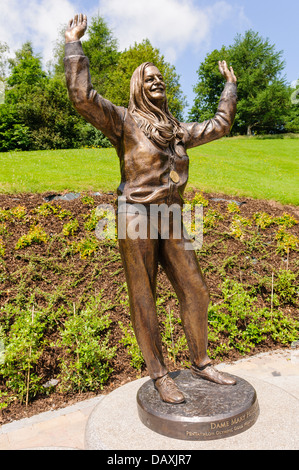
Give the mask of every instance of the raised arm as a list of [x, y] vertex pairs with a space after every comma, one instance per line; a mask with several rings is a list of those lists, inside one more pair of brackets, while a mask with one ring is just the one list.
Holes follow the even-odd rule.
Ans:
[[89, 63], [88, 59], [84, 54], [80, 40], [87, 28], [87, 16], [80, 14], [71, 19], [65, 32], [65, 57], [64, 61], [66, 80], [70, 99], [78, 112], [89, 122], [95, 127], [103, 132], [113, 145], [117, 147], [120, 143], [120, 139], [122, 135], [123, 121], [126, 110], [124, 108], [113, 105], [110, 101], [105, 99], [94, 90], [92, 86], [89, 70]]
[[229, 134], [231, 128], [236, 114], [237, 90], [236, 84], [237, 80], [232, 67], [229, 69], [225, 61], [219, 61], [219, 71], [226, 79], [226, 83], [223, 91], [221, 95], [217, 111], [214, 117], [201, 123], [187, 123], [182, 125], [186, 129], [185, 140], [185, 144], [186, 148], [192, 148], [215, 140]]

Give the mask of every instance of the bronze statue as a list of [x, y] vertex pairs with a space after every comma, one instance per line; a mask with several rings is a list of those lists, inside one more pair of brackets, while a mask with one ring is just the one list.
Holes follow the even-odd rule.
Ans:
[[[181, 123], [171, 115], [168, 108], [163, 77], [153, 63], [142, 63], [132, 74], [128, 109], [116, 106], [98, 94], [92, 87], [89, 71], [89, 63], [83, 52], [80, 40], [87, 27], [87, 17], [80, 14], [70, 21], [65, 34], [65, 70], [69, 96], [77, 111], [89, 122], [104, 133], [115, 147], [120, 161], [121, 179], [118, 194], [124, 196], [128, 205], [141, 204], [146, 208], [145, 218], [152, 204], [183, 205], [183, 194], [188, 178], [188, 157], [185, 150], [225, 136], [229, 133], [236, 111], [236, 78], [232, 68], [228, 68], [225, 61], [219, 62], [219, 70], [227, 82], [222, 93], [215, 117], [202, 123]], [[159, 236], [152, 239], [149, 228], [146, 238], [133, 239], [129, 237], [118, 240], [126, 277], [129, 294], [132, 324], [150, 375], [153, 380], [162, 400], [169, 403], [183, 403], [184, 396], [170, 376], [164, 363], [156, 310], [156, 282], [158, 263], [163, 267], [176, 292], [180, 305], [182, 322], [189, 347], [192, 375], [223, 385], [231, 385], [235, 383], [234, 379], [216, 370], [207, 354], [207, 315], [209, 294], [194, 250], [186, 250], [184, 244], [188, 242], [181, 226], [181, 238], [173, 237], [173, 222], [170, 218], [169, 237], [165, 239], [161, 237], [161, 218], [157, 228]], [[135, 215], [134, 210], [127, 210], [124, 220], [128, 226]]]

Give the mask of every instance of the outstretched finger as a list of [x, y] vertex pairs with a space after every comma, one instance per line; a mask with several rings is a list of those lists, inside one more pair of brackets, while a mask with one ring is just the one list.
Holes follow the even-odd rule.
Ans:
[[236, 78], [236, 77], [232, 66], [231, 65], [230, 70], [232, 75], [235, 80]]
[[228, 68], [227, 64], [225, 60], [222, 61], [223, 67], [223, 69], [228, 72]]
[[73, 18], [69, 20], [68, 24], [68, 28], [72, 28], [71, 27], [73, 23]]
[[76, 26], [78, 22], [78, 15], [75, 15], [74, 20], [74, 26]]

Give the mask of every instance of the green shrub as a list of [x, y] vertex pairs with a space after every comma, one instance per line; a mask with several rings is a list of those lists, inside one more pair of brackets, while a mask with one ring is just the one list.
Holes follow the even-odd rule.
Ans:
[[191, 202], [191, 206], [194, 207], [196, 205], [203, 205], [201, 206], [207, 207], [209, 203], [207, 199], [206, 200], [202, 193], [198, 192], [193, 198]]
[[207, 229], [213, 229], [217, 226], [218, 222], [218, 221], [223, 220], [223, 216], [217, 211], [215, 210], [209, 209], [204, 216], [203, 221], [204, 228], [204, 232], [206, 232]]
[[87, 219], [84, 225], [85, 230], [89, 231], [90, 232], [94, 231], [99, 221], [100, 217], [98, 213], [97, 214], [97, 209], [93, 209], [90, 214], [86, 215], [85, 218]]
[[298, 221], [291, 215], [287, 213], [284, 213], [282, 216], [274, 218], [276, 224], [279, 225], [280, 225], [286, 228], [290, 228], [298, 223]]
[[67, 209], [62, 209], [60, 205], [52, 204], [48, 203], [44, 203], [36, 208], [33, 212], [34, 212], [41, 216], [46, 217], [53, 215], [61, 219], [72, 215], [71, 211], [65, 210]]
[[49, 238], [44, 229], [39, 225], [35, 225], [30, 227], [29, 232], [21, 237], [16, 244], [15, 249], [17, 250], [23, 248], [32, 244], [33, 243], [38, 243], [38, 244], [47, 242]]
[[291, 270], [286, 270], [280, 269], [277, 274], [277, 278], [275, 278], [274, 287], [274, 291], [279, 297], [282, 301], [284, 303], [296, 304], [298, 295], [297, 296], [298, 285], [296, 285], [296, 276]]
[[10, 210], [10, 212], [13, 218], [22, 219], [24, 219], [27, 213], [26, 208], [23, 206], [16, 206]]
[[67, 236], [74, 235], [77, 230], [78, 232], [79, 226], [79, 224], [77, 219], [75, 219], [63, 225], [63, 235], [67, 237]]
[[5, 253], [5, 248], [4, 243], [2, 238], [0, 236], [0, 257], [4, 257]]
[[257, 226], [263, 230], [275, 223], [275, 220], [268, 214], [264, 212], [256, 212], [253, 216], [253, 220], [254, 220]]
[[289, 316], [285, 315], [278, 309], [262, 308], [258, 308], [255, 304], [257, 300], [253, 291], [248, 292], [241, 283], [227, 279], [222, 283], [222, 301], [214, 305], [210, 305], [208, 313], [209, 339], [211, 344], [215, 344], [215, 348], [213, 352], [213, 357], [223, 353], [229, 349], [236, 349], [242, 354], [250, 352], [255, 346], [270, 337], [275, 342], [283, 344], [288, 344], [297, 339], [298, 335], [299, 322]]
[[94, 237], [92, 236], [88, 236], [90, 237], [82, 238], [81, 240], [73, 242], [71, 245], [71, 249], [76, 253], [80, 253], [80, 258], [84, 259], [88, 257], [97, 252], [99, 248], [99, 244], [98, 240]]
[[0, 222], [4, 222], [10, 219], [11, 218], [11, 214], [9, 210], [1, 209], [0, 210]]
[[295, 250], [298, 248], [299, 244], [299, 238], [294, 235], [286, 231], [284, 227], [281, 227], [276, 234], [275, 238], [277, 241], [277, 253], [283, 253], [287, 254], [290, 250]]
[[122, 322], [119, 321], [118, 324], [123, 334], [123, 336], [120, 341], [126, 348], [131, 359], [130, 363], [132, 367], [140, 371], [142, 366], [144, 363], [144, 359], [140, 349], [138, 345], [136, 337], [133, 330], [131, 326], [129, 327], [125, 327]]
[[228, 204], [227, 209], [229, 213], [239, 213], [240, 211], [240, 209], [236, 202], [233, 201]]
[[231, 236], [237, 239], [243, 240], [244, 238], [244, 231], [243, 226], [239, 219], [234, 217], [230, 225], [230, 232], [229, 232]]
[[60, 329], [61, 340], [56, 344], [64, 348], [68, 355], [61, 362], [60, 386], [64, 390], [81, 391], [102, 389], [104, 384], [108, 379], [112, 371], [110, 363], [115, 354], [116, 348], [110, 348], [108, 344], [109, 340], [109, 333], [107, 330], [111, 323], [109, 315], [104, 313], [113, 307], [110, 303], [104, 304], [101, 299], [101, 294], [85, 305], [85, 308], [77, 312], [74, 310], [73, 315], [65, 322], [64, 327]]
[[162, 339], [163, 344], [166, 346], [169, 359], [176, 363], [179, 353], [188, 350], [187, 341], [185, 335], [182, 329], [180, 330], [181, 323], [181, 319], [175, 316], [172, 311], [167, 311], [161, 307], [161, 308], [165, 315], [165, 320], [161, 323], [163, 324]]
[[18, 398], [23, 402], [26, 396], [26, 403], [38, 393], [41, 389], [41, 377], [39, 377], [37, 369], [37, 364], [43, 350], [43, 338], [46, 322], [45, 316], [40, 312], [35, 312], [28, 304], [27, 308], [22, 309], [17, 307], [10, 313], [15, 315], [15, 320], [11, 327], [9, 332], [4, 340], [5, 350], [4, 359], [0, 365], [0, 373], [6, 381], [7, 386], [11, 391], [15, 392]]

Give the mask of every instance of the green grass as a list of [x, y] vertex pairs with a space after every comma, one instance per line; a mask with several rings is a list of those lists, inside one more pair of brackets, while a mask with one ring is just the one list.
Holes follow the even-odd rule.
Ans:
[[100, 191], [98, 190], [107, 191], [115, 190], [119, 183], [119, 164], [114, 149], [71, 149], [67, 150], [56, 150], [0, 153], [0, 192], [5, 193], [11, 193], [26, 192], [39, 193], [49, 191], [86, 191], [91, 190]]
[[284, 204], [292, 204], [299, 205], [299, 139], [266, 139], [237, 137], [239, 138], [225, 138], [188, 151], [190, 159], [189, 186], [193, 186], [207, 192], [213, 192], [264, 199], [276, 200]]
[[[188, 151], [190, 159], [190, 167], [189, 188], [194, 187], [203, 191], [265, 199], [277, 200], [284, 204], [292, 204], [299, 205], [299, 194], [298, 190], [299, 176], [299, 138], [270, 139], [235, 137], [237, 138], [225, 138]], [[0, 192], [5, 193], [59, 191], [67, 190], [72, 191], [115, 191], [120, 182], [119, 163], [114, 149], [77, 149], [73, 150], [64, 150], [0, 153]]]

